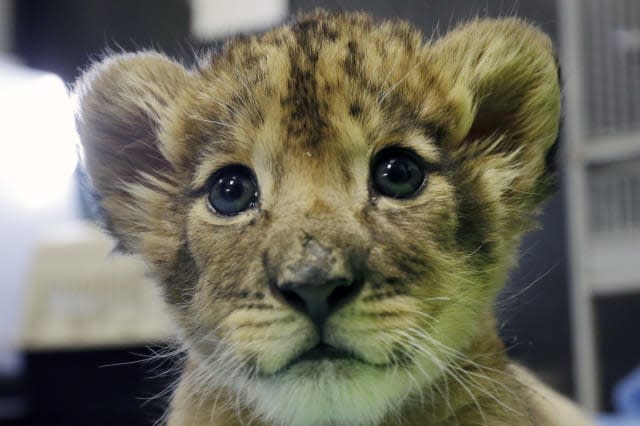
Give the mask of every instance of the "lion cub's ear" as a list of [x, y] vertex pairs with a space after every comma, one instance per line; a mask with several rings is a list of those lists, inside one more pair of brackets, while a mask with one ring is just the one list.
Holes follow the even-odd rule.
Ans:
[[118, 240], [121, 247], [129, 251], [135, 251], [140, 236], [149, 228], [154, 202], [171, 187], [173, 166], [166, 139], [163, 135], [165, 123], [169, 120], [176, 101], [189, 82], [189, 72], [182, 66], [157, 53], [146, 52], [112, 56], [96, 64], [77, 81], [74, 90], [77, 100], [76, 122], [82, 145], [82, 157], [93, 185], [98, 194], [107, 227]]
[[560, 113], [560, 90], [556, 60], [550, 39], [536, 28], [517, 19], [474, 20], [457, 28], [433, 45], [430, 52], [432, 59], [442, 75], [451, 80], [453, 89], [449, 96], [457, 115], [457, 122], [453, 127], [446, 142], [453, 161], [465, 168], [468, 175], [477, 175], [488, 172], [493, 173], [495, 182], [501, 189], [500, 197], [521, 211], [530, 209], [545, 197], [549, 180], [545, 174], [547, 155], [557, 137]]

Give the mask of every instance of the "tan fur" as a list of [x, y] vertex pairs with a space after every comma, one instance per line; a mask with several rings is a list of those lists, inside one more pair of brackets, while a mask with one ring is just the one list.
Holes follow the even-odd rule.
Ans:
[[[77, 83], [79, 129], [87, 168], [104, 208], [106, 225], [124, 250], [142, 254], [158, 281], [181, 329], [188, 360], [172, 404], [169, 425], [302, 424], [512, 425], [540, 424], [526, 386], [512, 374], [494, 325], [492, 303], [514, 261], [515, 248], [549, 189], [545, 158], [557, 135], [561, 96], [551, 43], [539, 30], [517, 19], [477, 20], [459, 27], [440, 40], [424, 43], [420, 34], [404, 22], [375, 22], [366, 14], [330, 14], [318, 11], [268, 33], [231, 40], [220, 53], [206, 57], [191, 71], [155, 52], [111, 56], [94, 66]], [[268, 283], [302, 261], [309, 239], [331, 249], [342, 268], [364, 276], [362, 294], [329, 317], [322, 337], [305, 316], [285, 305], [270, 293]], [[370, 191], [371, 157], [389, 145], [407, 147], [435, 166], [423, 191], [415, 197], [397, 200]], [[205, 187], [210, 176], [222, 166], [239, 163], [253, 169], [261, 190], [258, 207], [234, 216], [218, 216], [207, 204]], [[326, 361], [290, 366], [292, 360], [321, 341], [353, 353], [360, 361]]]

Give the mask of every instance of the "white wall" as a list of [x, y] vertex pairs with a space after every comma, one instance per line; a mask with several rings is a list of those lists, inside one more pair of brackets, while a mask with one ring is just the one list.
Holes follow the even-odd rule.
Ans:
[[73, 219], [77, 214], [72, 176], [77, 160], [75, 146], [77, 139], [73, 122], [72, 106], [63, 82], [57, 76], [27, 69], [3, 59], [0, 54], [0, 173], [0, 374], [10, 372], [18, 366], [16, 352], [19, 345], [22, 318], [25, 314], [22, 309], [29, 264], [34, 248], [40, 235], [61, 223]]

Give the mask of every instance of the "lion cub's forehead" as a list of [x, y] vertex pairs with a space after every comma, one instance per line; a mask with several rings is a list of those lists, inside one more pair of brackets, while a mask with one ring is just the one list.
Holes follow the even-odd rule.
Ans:
[[250, 163], [257, 161], [281, 165], [289, 159], [346, 160], [375, 149], [376, 145], [399, 142], [417, 130], [433, 129], [417, 117], [425, 79], [424, 61], [420, 60], [424, 50], [421, 34], [405, 22], [376, 23], [367, 15], [334, 15], [316, 13], [262, 35], [233, 39], [212, 61], [201, 68], [201, 81], [194, 93], [195, 101], [188, 115], [187, 138], [200, 141], [204, 160], [196, 174], [198, 181], [206, 179], [215, 163], [243, 162]]

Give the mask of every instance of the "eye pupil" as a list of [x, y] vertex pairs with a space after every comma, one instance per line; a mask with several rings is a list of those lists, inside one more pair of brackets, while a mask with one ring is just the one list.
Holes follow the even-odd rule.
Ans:
[[399, 148], [389, 148], [376, 156], [372, 168], [372, 180], [373, 188], [379, 193], [385, 196], [395, 198], [408, 198], [418, 194], [426, 181], [425, 168], [423, 163], [417, 155], [410, 151]]
[[390, 181], [394, 183], [402, 183], [410, 181], [414, 176], [414, 172], [406, 162], [401, 159], [391, 159], [385, 166], [386, 170], [383, 175]]
[[218, 213], [229, 216], [235, 215], [255, 206], [258, 199], [258, 189], [255, 177], [252, 171], [247, 167], [240, 165], [230, 165], [219, 170], [212, 176], [209, 192], [208, 201], [210, 206]]
[[223, 198], [227, 201], [233, 201], [238, 199], [242, 197], [244, 190], [244, 188], [241, 183], [237, 176], [233, 176], [227, 180], [223, 178], [220, 182], [221, 190], [221, 194]]

